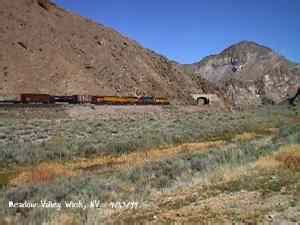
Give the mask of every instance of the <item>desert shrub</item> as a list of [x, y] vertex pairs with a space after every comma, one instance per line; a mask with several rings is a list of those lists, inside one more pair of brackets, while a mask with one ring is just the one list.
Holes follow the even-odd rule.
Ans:
[[300, 145], [288, 145], [283, 148], [282, 151], [275, 155], [275, 159], [283, 163], [284, 166], [290, 169], [295, 170], [299, 170], [300, 172]]
[[137, 168], [139, 169], [134, 169], [129, 172], [128, 175], [123, 177], [123, 179], [127, 180], [125, 179], [127, 179], [131, 182], [134, 183], [138, 183], [138, 181], [142, 178], [140, 177], [144, 177], [141, 169]]
[[294, 125], [285, 126], [280, 129], [280, 131], [279, 135], [282, 137], [287, 137], [296, 133], [299, 133], [300, 132], [300, 128], [299, 124], [292, 124]]
[[[180, 144], [188, 142], [213, 140], [217, 140], [221, 139], [229, 141], [233, 139], [236, 134], [240, 134], [244, 132], [252, 132], [260, 134], [267, 128], [277, 126], [277, 117], [281, 118], [280, 124], [283, 125], [286, 118], [295, 117], [291, 111], [281, 107], [275, 107], [268, 109], [261, 109], [253, 112], [217, 113], [184, 113], [170, 112], [167, 118], [157, 116], [155, 119], [146, 117], [140, 120], [134, 120], [127, 118], [120, 120], [99, 120], [87, 121], [67, 120], [58, 122], [45, 120], [21, 121], [9, 120], [1, 121], [2, 127], [0, 132], [6, 135], [5, 143], [0, 143], [0, 164], [4, 165], [18, 163], [30, 164], [34, 162], [49, 160], [69, 160], [78, 156], [88, 157], [103, 153], [110, 154], [122, 154], [138, 150], [142, 151], [146, 149], [175, 144]], [[300, 139], [299, 131], [299, 126], [295, 125], [289, 128], [286, 120], [284, 129], [280, 131], [283, 138], [288, 136], [291, 143], [299, 143]], [[23, 143], [19, 136], [19, 130], [26, 136], [26, 133], [32, 133], [36, 140], [36, 136], [47, 137], [52, 138], [41, 143], [30, 144], [29, 142]]]
[[120, 141], [115, 141], [110, 143], [105, 147], [107, 147], [107, 151], [109, 151], [109, 153], [118, 154], [122, 154], [129, 153], [131, 151], [135, 150], [136, 146], [138, 146], [134, 141], [130, 142], [131, 141], [124, 141], [118, 140]]
[[185, 161], [181, 159], [172, 159], [174, 160], [167, 159], [169, 160], [164, 160], [157, 162], [147, 163], [144, 167], [140, 168], [136, 168], [129, 171], [128, 177], [124, 179], [129, 179], [132, 183], [145, 186], [149, 185], [152, 187], [160, 189], [169, 186], [178, 178], [189, 168], [189, 164]]
[[236, 192], [241, 190], [254, 191], [258, 191], [262, 193], [262, 197], [266, 196], [273, 192], [280, 192], [284, 186], [289, 192], [296, 191], [297, 187], [299, 187], [299, 182], [300, 174], [299, 172], [295, 173], [295, 171], [282, 169], [272, 169], [270, 170], [260, 170], [254, 177], [252, 173], [242, 176], [238, 179], [234, 179], [226, 183], [221, 184], [216, 186], [220, 191]]
[[194, 171], [202, 171], [206, 170], [209, 166], [209, 162], [210, 163], [204, 155], [195, 155], [190, 159], [191, 169]]
[[97, 154], [101, 148], [94, 143], [90, 141], [82, 141], [84, 142], [74, 143], [70, 143], [68, 146], [69, 151], [69, 155], [71, 155], [73, 152], [73, 155], [77, 155], [82, 157], [86, 157], [87, 158]]

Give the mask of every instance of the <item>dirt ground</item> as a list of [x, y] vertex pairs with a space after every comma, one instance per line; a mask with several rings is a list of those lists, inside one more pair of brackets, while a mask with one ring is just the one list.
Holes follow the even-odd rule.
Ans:
[[74, 119], [90, 119], [97, 118], [108, 119], [131, 118], [137, 118], [142, 117], [146, 115], [156, 115], [160, 117], [167, 116], [173, 112], [182, 113], [205, 112], [212, 111], [216, 111], [216, 108], [207, 107], [203, 106], [158, 106], [150, 105], [148, 106], [86, 106], [68, 107], [65, 111], [68, 116]]
[[82, 106], [78, 105], [74, 106], [70, 105], [58, 105], [54, 106], [38, 106], [26, 107], [0, 106], [0, 118], [6, 119], [14, 119], [12, 118], [21, 119], [77, 119], [81, 120], [88, 119], [103, 119], [107, 120], [110, 119], [133, 118], [137, 118], [142, 117], [146, 115], [150, 115], [167, 116], [170, 114], [175, 112], [180, 113], [207, 112], [213, 112], [220, 111], [220, 108], [213, 107], [192, 105], [186, 106], [175, 105], [169, 106], [157, 106], [153, 105], [141, 106], [116, 106], [102, 105], [104, 106], [86, 105]]

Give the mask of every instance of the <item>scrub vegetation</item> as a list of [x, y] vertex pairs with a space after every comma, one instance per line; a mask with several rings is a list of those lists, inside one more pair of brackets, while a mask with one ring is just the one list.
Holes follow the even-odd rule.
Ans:
[[[229, 112], [197, 112], [185, 113], [166, 108], [164, 115], [150, 114], [146, 115], [140, 120], [125, 118], [114, 120], [73, 120], [66, 118], [59, 121], [55, 119], [41, 120], [2, 120], [0, 127], [6, 138], [11, 141], [10, 146], [6, 141], [1, 144], [1, 165], [5, 168], [1, 173], [0, 212], [1, 224], [40, 224], [44, 222], [52, 224], [136, 224], [195, 223], [200, 220], [204, 223], [284, 223], [299, 221], [299, 204], [300, 132], [299, 107], [270, 106], [251, 111]], [[38, 202], [42, 200], [57, 202], [80, 201], [88, 205], [94, 200], [109, 204], [101, 208], [74, 209], [8, 208], [9, 201], [18, 202]], [[117, 202], [138, 202], [138, 208], [112, 208], [110, 204]], [[21, 139], [23, 135], [33, 134], [35, 130], [38, 135], [29, 137], [36, 140], [29, 144]], [[40, 142], [36, 137], [43, 134], [47, 130], [50, 137]]]

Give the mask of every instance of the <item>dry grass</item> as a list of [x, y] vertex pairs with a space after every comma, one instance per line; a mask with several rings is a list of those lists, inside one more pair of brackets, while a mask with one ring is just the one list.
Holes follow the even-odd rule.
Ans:
[[298, 144], [296, 145], [288, 145], [283, 147], [281, 151], [281, 152], [275, 155], [275, 159], [280, 162], [286, 167], [293, 170], [300, 170], [300, 145]]
[[234, 168], [225, 168], [221, 170], [222, 174], [222, 177], [221, 182], [225, 182], [226, 183], [231, 181], [240, 179], [240, 177], [247, 175], [249, 173], [249, 169], [246, 167], [240, 166], [242, 167]]
[[237, 135], [236, 136], [234, 139], [234, 141], [239, 141], [243, 142], [252, 140], [256, 138], [257, 136], [257, 134], [253, 132], [245, 132], [245, 133]]
[[162, 149], [157, 148], [141, 152], [135, 152], [124, 155], [118, 156], [112, 156], [100, 157], [92, 159], [85, 159], [75, 162], [68, 163], [70, 167], [74, 170], [84, 170], [97, 168], [97, 169], [106, 167], [114, 168], [118, 169], [116, 168], [132, 167], [133, 164], [136, 167], [144, 165], [148, 161], [155, 161], [162, 160], [167, 158], [171, 158], [179, 154], [188, 153], [201, 152], [205, 152], [209, 150], [209, 148], [216, 147], [220, 147], [224, 145], [225, 141], [213, 141], [209, 142], [197, 143], [192, 143], [179, 145], [175, 147], [171, 147]]
[[[57, 177], [70, 176], [77, 176], [82, 171], [90, 170], [105, 171], [113, 169], [121, 169], [126, 168], [139, 167], [150, 161], [153, 162], [170, 158], [173, 158], [180, 154], [205, 153], [212, 148], [221, 148], [226, 144], [225, 141], [220, 140], [218, 141], [211, 141], [199, 143], [188, 143], [166, 148], [157, 148], [144, 151], [137, 151], [119, 156], [113, 155], [105, 156], [101, 156], [90, 159], [85, 158], [74, 161], [71, 161], [64, 164], [53, 162], [43, 163], [35, 167], [31, 167], [26, 169], [9, 182], [9, 184], [16, 186], [27, 184], [52, 183]], [[254, 133], [244, 133], [238, 135], [233, 139], [236, 141], [243, 141], [255, 139], [258, 136]], [[228, 173], [224, 173], [224, 181], [238, 175], [231, 171], [226, 172]]]
[[26, 184], [45, 184], [53, 182], [56, 179], [60, 177], [64, 177], [75, 176], [78, 174], [77, 173], [69, 169], [63, 165], [56, 163], [43, 163], [39, 165], [30, 169], [26, 169], [26, 170], [22, 172], [9, 182], [9, 184], [14, 186], [18, 186]]
[[265, 169], [269, 170], [280, 168], [278, 167], [282, 166], [282, 163], [278, 161], [272, 156], [266, 156], [268, 157], [264, 157], [260, 159], [256, 162], [256, 168], [264, 170], [262, 169]]
[[80, 223], [76, 220], [74, 216], [73, 216], [69, 214], [63, 213], [55, 217], [53, 221], [51, 221], [50, 225], [79, 225]]
[[205, 152], [209, 150], [209, 148], [216, 147], [221, 147], [225, 143], [222, 141], [211, 141], [213, 142], [195, 143], [184, 144], [174, 147], [159, 149], [153, 149], [141, 152], [134, 152], [129, 154], [118, 156], [107, 156], [97, 157], [93, 159], [83, 159], [76, 161], [69, 162], [64, 164], [53, 162], [42, 163], [36, 166], [27, 168], [19, 168], [18, 171], [22, 171], [14, 178], [9, 181], [9, 185], [16, 186], [21, 186], [25, 184], [45, 184], [53, 182], [56, 178], [60, 177], [79, 176], [81, 170], [98, 170], [102, 169], [104, 171], [108, 169], [115, 169], [128, 168], [133, 166], [136, 167], [141, 166], [150, 161], [158, 161], [163, 159], [175, 157], [176, 155], [186, 153], [201, 152]]
[[[289, 144], [281, 147], [278, 152], [257, 161], [255, 165], [261, 169], [257, 171], [253, 164], [246, 166], [220, 169], [216, 175], [218, 179], [214, 179], [205, 185], [194, 184], [191, 186], [178, 188], [169, 192], [162, 192], [154, 197], [153, 201], [158, 206], [145, 210], [142, 209], [134, 212], [124, 213], [120, 216], [113, 215], [109, 218], [118, 218], [118, 222], [123, 221], [129, 221], [128, 224], [133, 221], [141, 223], [155, 219], [155, 224], [182, 224], [184, 223], [199, 224], [194, 221], [210, 221], [206, 224], [232, 224], [232, 222], [239, 224], [260, 224], [265, 222], [266, 216], [278, 210], [282, 210], [289, 207], [294, 197], [282, 194], [282, 190], [295, 188], [299, 180], [295, 175], [294, 171], [286, 170], [282, 173], [281, 168], [287, 167], [293, 170], [300, 165], [300, 145], [293, 145]], [[273, 171], [268, 171], [265, 174], [265, 169], [276, 169]], [[283, 220], [282, 224], [286, 224], [288, 220]], [[294, 215], [290, 216], [295, 220]]]
[[292, 145], [286, 145], [282, 147], [281, 148], [278, 153], [274, 154], [275, 155], [265, 157], [257, 161], [256, 164], [257, 168], [262, 169], [276, 169], [281, 167], [285, 167], [294, 170], [299, 170], [300, 168], [300, 146], [299, 144], [296, 144]]
[[267, 127], [266, 132], [274, 133], [272, 134], [278, 134], [280, 130], [278, 129], [280, 128], [268, 128]]

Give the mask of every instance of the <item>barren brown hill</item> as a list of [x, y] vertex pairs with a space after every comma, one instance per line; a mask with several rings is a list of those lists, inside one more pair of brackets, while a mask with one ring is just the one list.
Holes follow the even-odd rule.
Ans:
[[10, 95], [25, 92], [31, 92], [57, 94], [87, 94], [110, 95], [133, 95], [137, 94], [161, 96], [165, 96], [176, 102], [187, 103], [190, 98], [190, 93], [200, 92], [210, 89], [205, 81], [196, 82], [191, 77], [186, 75], [178, 66], [162, 56], [142, 47], [136, 42], [125, 37], [112, 29], [65, 11], [47, 0], [0, 0], [0, 80], [0, 95]]

